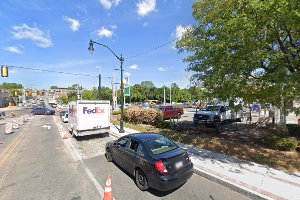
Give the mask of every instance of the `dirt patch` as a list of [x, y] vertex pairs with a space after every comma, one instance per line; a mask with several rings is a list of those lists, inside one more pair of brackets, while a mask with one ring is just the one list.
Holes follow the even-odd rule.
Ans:
[[244, 130], [244, 129], [232, 131], [226, 130], [220, 133], [217, 129], [213, 128], [184, 126], [167, 129], [160, 129], [149, 125], [125, 123], [126, 127], [144, 132], [159, 133], [164, 135], [175, 141], [195, 146], [212, 151], [213, 152], [218, 153], [237, 158], [254, 162], [260, 164], [267, 165], [274, 168], [287, 170], [293, 172], [300, 172], [300, 153], [296, 151], [282, 151], [270, 149], [264, 145], [262, 139], [264, 135], [272, 133], [272, 130], [267, 128], [261, 127]]

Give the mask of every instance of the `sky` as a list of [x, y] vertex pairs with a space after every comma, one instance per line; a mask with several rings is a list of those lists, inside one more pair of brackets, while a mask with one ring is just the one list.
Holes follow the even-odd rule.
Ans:
[[[187, 54], [179, 54], [173, 43], [165, 44], [180, 38], [186, 29], [195, 23], [192, 13], [193, 0], [90, 0], [86, 1], [78, 0], [6, 0], [0, 2], [0, 65], [43, 69], [48, 70], [74, 73], [89, 74], [94, 76], [79, 76], [53, 73], [41, 71], [34, 71], [11, 67], [8, 79], [0, 76], [0, 83], [7, 82], [13, 82], [20, 83], [27, 87], [38, 89], [48, 89], [53, 85], [61, 87], [67, 87], [77, 83], [88, 89], [99, 86], [97, 76], [100, 72], [102, 76], [102, 86], [111, 87], [111, 79], [114, 69], [120, 69], [120, 62], [107, 48], [94, 44], [95, 52], [91, 55], [88, 50], [90, 39], [107, 46], [113, 50], [118, 56], [122, 55], [125, 59], [123, 66], [125, 76], [129, 76], [131, 85], [145, 81], [152, 81], [157, 88], [174, 83], [183, 88], [188, 86], [191, 72], [186, 72], [187, 64], [182, 61]], [[116, 82], [120, 81], [120, 71], [115, 71], [116, 77]], [[155, 47], [165, 45], [159, 49]]]

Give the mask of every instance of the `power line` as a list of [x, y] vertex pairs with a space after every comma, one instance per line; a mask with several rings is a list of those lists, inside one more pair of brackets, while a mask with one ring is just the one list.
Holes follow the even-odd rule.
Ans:
[[[10, 68], [24, 69], [28, 70], [39, 71], [45, 72], [56, 73], [60, 74], [73, 75], [80, 76], [93, 77], [97, 77], [99, 76], [88, 74], [76, 73], [68, 72], [58, 71], [45, 69], [37, 68], [23, 67], [17, 66], [3, 65], [1, 66], [6, 66]], [[102, 78], [106, 78], [108, 77], [104, 77]]]
[[149, 50], [135, 55], [130, 57], [125, 58], [127, 59], [131, 59], [142, 55], [147, 54], [151, 52], [155, 51], [163, 47], [176, 41], [178, 39], [176, 38], [166, 43], [161, 45]]

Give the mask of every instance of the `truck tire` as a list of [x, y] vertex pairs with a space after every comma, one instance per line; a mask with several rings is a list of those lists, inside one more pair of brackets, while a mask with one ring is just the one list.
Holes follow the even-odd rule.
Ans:
[[181, 117], [181, 113], [178, 113], [177, 116], [178, 119], [182, 118]]
[[76, 138], [75, 131], [76, 130], [72, 129], [72, 133], [71, 134], [73, 138]]

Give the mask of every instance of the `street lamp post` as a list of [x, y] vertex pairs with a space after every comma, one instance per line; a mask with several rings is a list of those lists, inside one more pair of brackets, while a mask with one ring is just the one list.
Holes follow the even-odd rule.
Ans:
[[[93, 44], [98, 44], [98, 45], [106, 47], [121, 63], [120, 67], [121, 75], [121, 99], [125, 98], [124, 97], [124, 93], [123, 76], [123, 67], [124, 57], [123, 59], [122, 54], [119, 58], [110, 48], [103, 44], [90, 40], [89, 44], [89, 48], [88, 49], [91, 54], [93, 54], [94, 50]], [[124, 133], [124, 118], [123, 114], [124, 108], [124, 103], [125, 102], [121, 101], [121, 111], [120, 128], [119, 133]]]

